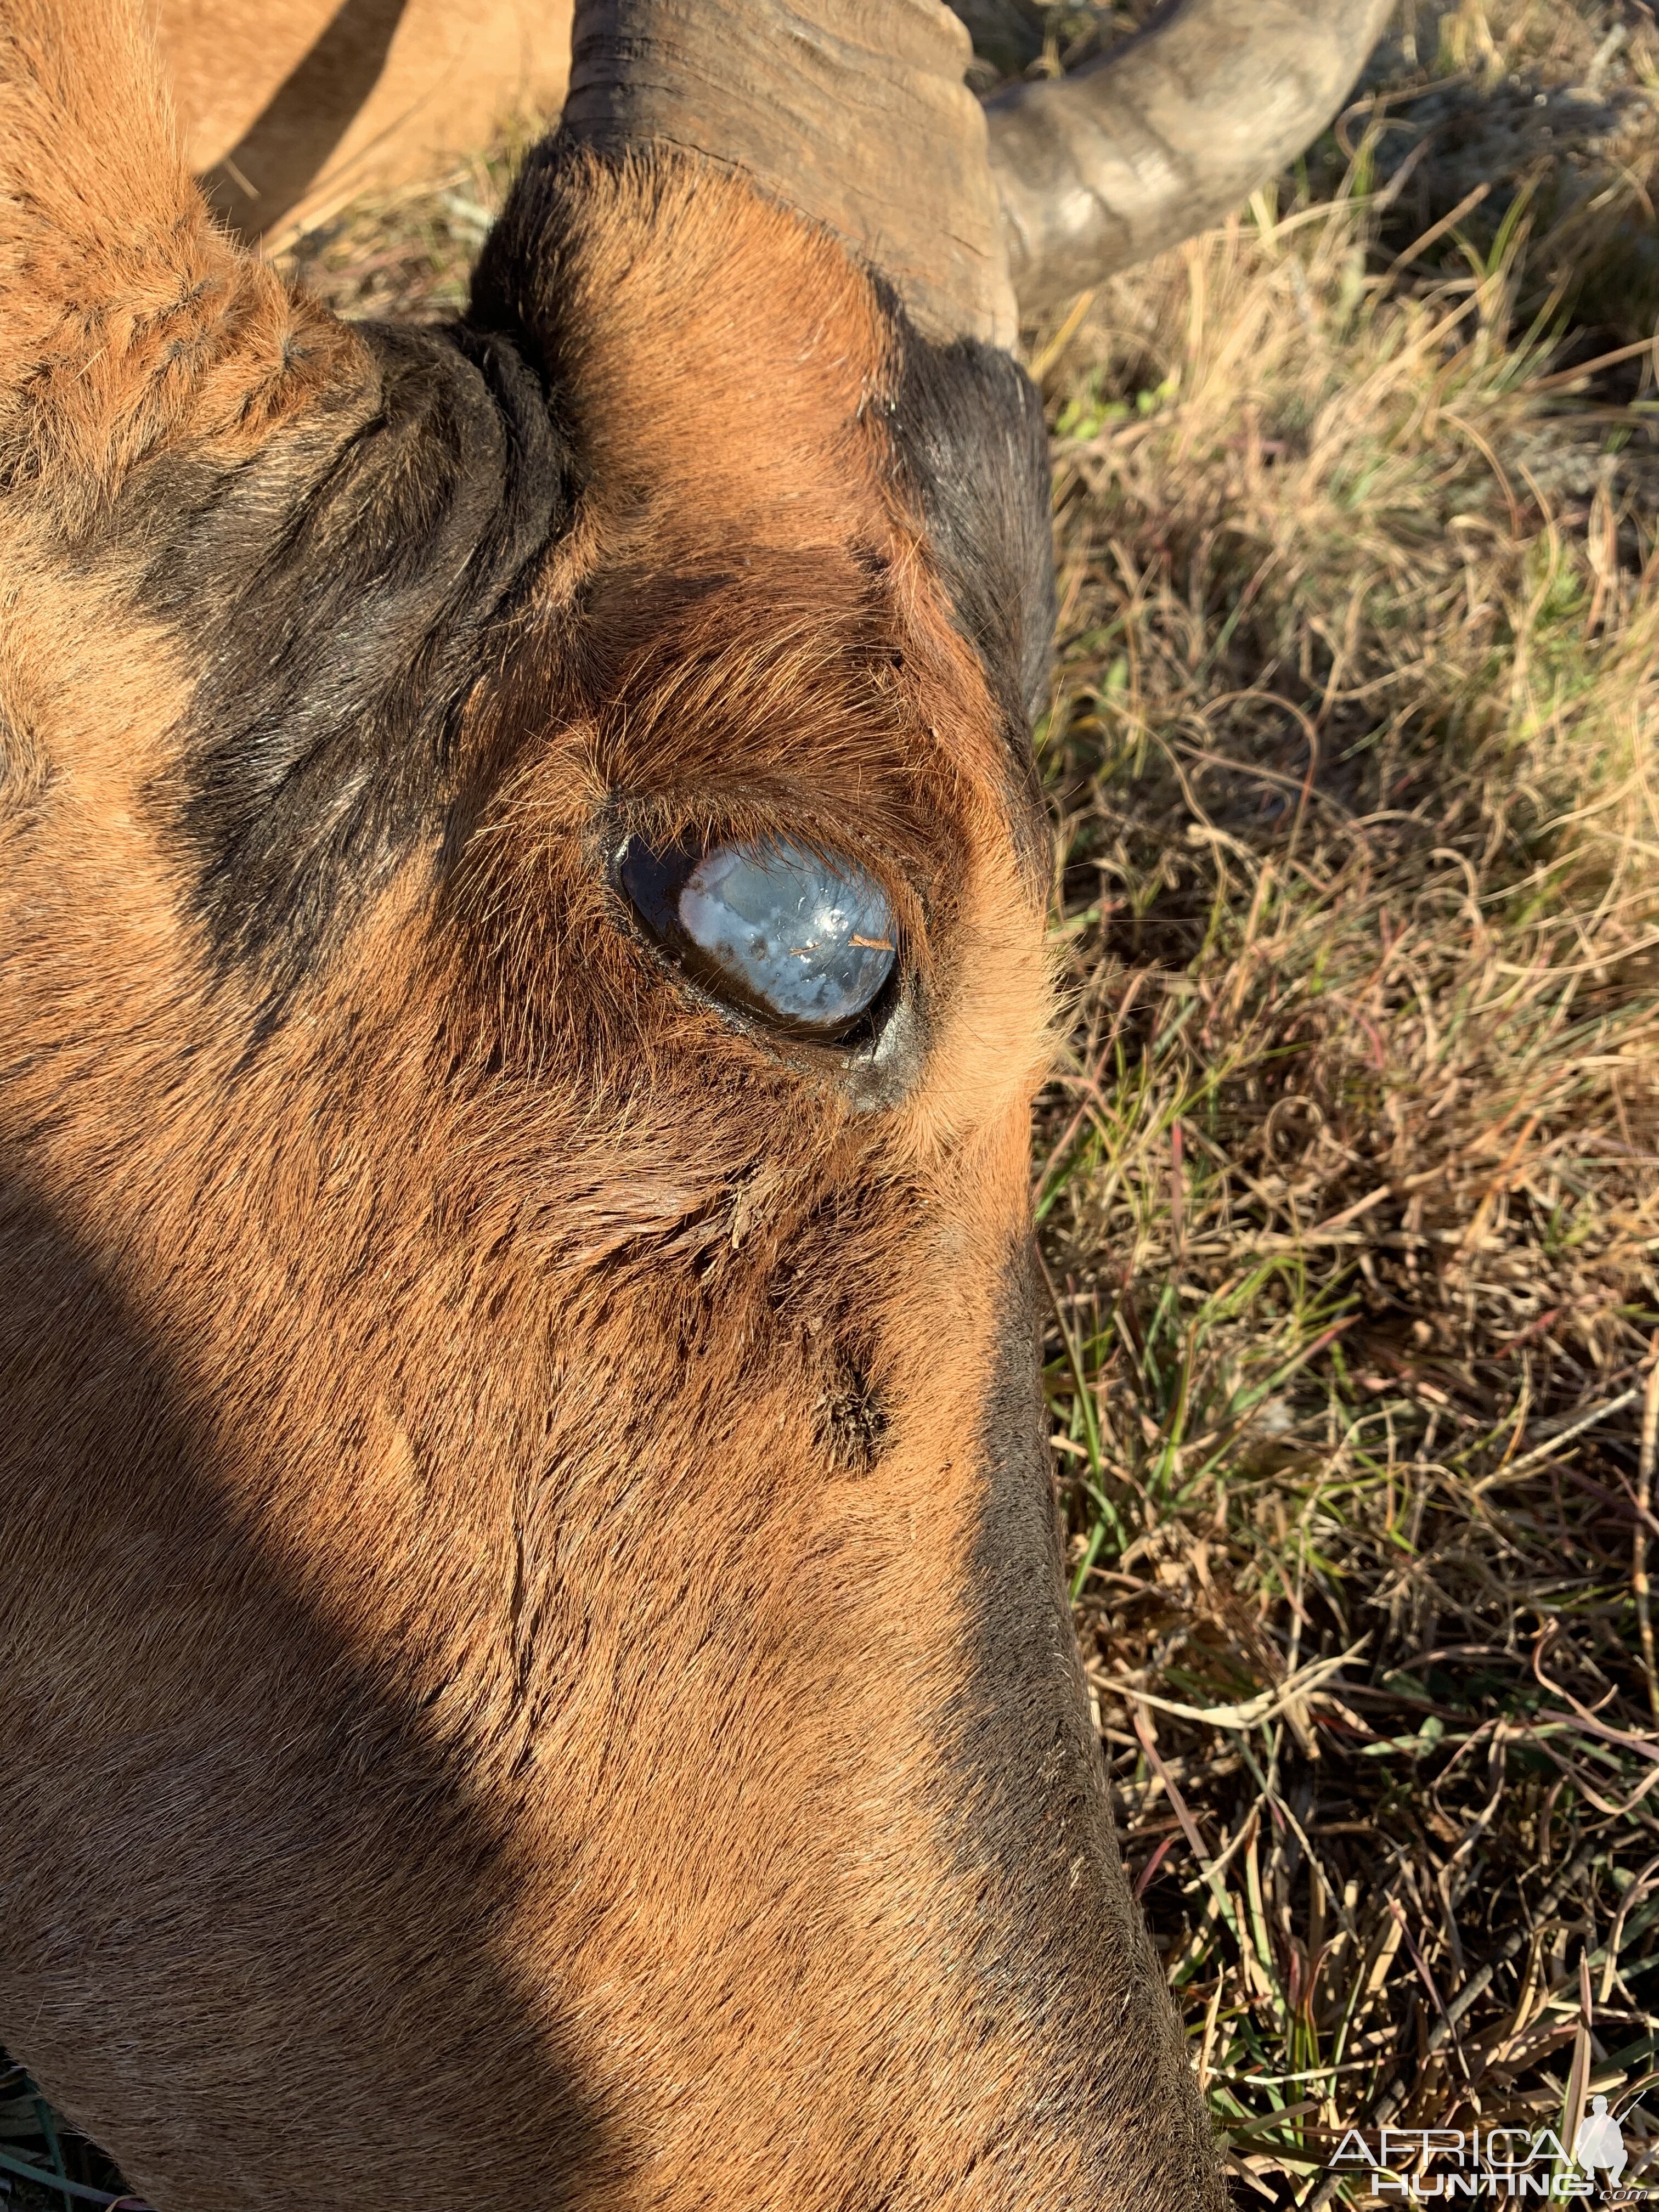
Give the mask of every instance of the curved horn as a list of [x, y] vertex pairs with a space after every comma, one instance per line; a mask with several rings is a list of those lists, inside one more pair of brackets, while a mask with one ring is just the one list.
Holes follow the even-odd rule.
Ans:
[[1042, 313], [1107, 276], [1212, 225], [1302, 150], [1336, 113], [1391, 14], [1394, 0], [1170, 0], [1138, 35], [1067, 78], [1014, 86], [988, 102], [992, 165], [1001, 201], [1011, 276], [1023, 316]]
[[741, 7], [703, 0], [578, 0], [573, 33], [571, 81], [561, 127], [563, 137], [615, 149], [641, 143], [668, 143], [749, 171], [768, 192], [832, 229], [891, 282], [915, 320], [933, 337], [972, 336], [1008, 346], [1016, 336], [1015, 312], [987, 157], [984, 114], [963, 81], [972, 52], [966, 31], [939, 0], [748, 0]]

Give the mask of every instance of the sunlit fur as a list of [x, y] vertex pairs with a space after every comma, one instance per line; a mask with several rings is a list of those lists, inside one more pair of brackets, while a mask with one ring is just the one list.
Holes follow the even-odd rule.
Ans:
[[556, 112], [564, 92], [570, 52], [571, 0], [152, 0], [152, 11], [188, 157], [218, 211], [246, 236], [284, 234], [298, 223], [322, 220], [348, 198], [431, 179], [472, 156], [504, 123]]
[[[477, 313], [544, 379], [558, 445], [545, 545], [490, 601], [461, 687], [406, 788], [356, 814], [399, 725], [362, 755], [339, 715], [275, 790], [307, 838], [280, 930], [236, 903], [270, 860], [270, 825], [218, 801], [221, 672], [275, 701], [328, 568], [371, 559], [349, 532], [286, 568], [298, 517], [382, 434], [391, 354], [289, 293], [210, 228], [173, 148], [144, 43], [118, 13], [10, 0], [0, 10], [0, 389], [7, 491], [0, 514], [0, 2038], [164, 2212], [552, 2205], [768, 2212], [1219, 2205], [1219, 2187], [1160, 1979], [1122, 1885], [1056, 1583], [1026, 1312], [1027, 1108], [1049, 1048], [1028, 784], [991, 676], [964, 635], [902, 453], [905, 331], [838, 246], [732, 179], [670, 164], [544, 163], [491, 252]], [[684, 989], [629, 921], [605, 863], [629, 824], [799, 836], [854, 855], [888, 886], [903, 932], [921, 1043], [874, 1104], [830, 1052], [791, 1053]], [[421, 579], [411, 659], [434, 668], [452, 604]]]

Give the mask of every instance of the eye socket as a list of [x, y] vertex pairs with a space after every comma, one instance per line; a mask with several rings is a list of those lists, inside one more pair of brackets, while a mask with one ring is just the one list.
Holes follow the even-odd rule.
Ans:
[[872, 1006], [893, 971], [897, 954], [890, 904], [877, 883], [850, 862], [830, 863], [793, 842], [724, 844], [708, 851], [677, 847], [659, 854], [635, 837], [617, 857], [620, 885], [650, 930], [687, 969], [726, 996], [798, 1034], [833, 1039], [845, 1034]]

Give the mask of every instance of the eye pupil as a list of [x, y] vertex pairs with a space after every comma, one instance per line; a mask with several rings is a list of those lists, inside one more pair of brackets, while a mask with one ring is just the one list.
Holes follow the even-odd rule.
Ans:
[[897, 943], [889, 901], [875, 880], [848, 860], [830, 861], [792, 842], [720, 845], [706, 853], [653, 854], [635, 840], [624, 849], [618, 869], [623, 889], [653, 932], [716, 988], [793, 1030], [833, 1036], [857, 1021], [878, 997], [895, 966]]

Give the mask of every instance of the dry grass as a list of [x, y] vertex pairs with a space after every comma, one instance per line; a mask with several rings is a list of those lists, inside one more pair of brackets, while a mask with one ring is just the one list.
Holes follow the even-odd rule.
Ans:
[[[1054, 422], [1062, 638], [1041, 753], [1058, 829], [1054, 921], [1074, 1006], [1066, 1063], [1042, 1103], [1036, 1198], [1054, 1309], [1046, 1377], [1067, 1498], [1077, 1612], [1131, 1856], [1245, 2200], [1324, 2204], [1336, 2186], [1325, 2162], [1347, 2125], [1574, 2127], [1592, 2093], [1627, 2106], [1659, 2077], [1659, 1698], [1642, 1594], [1659, 1438], [1659, 464], [1651, 356], [1575, 371], [1654, 328], [1650, 185], [1659, 139], [1659, 50], [1645, 9], [1601, 0], [1418, 1], [1344, 143], [1230, 228], [1110, 286], [1034, 349]], [[449, 308], [505, 177], [507, 148], [423, 197], [349, 211], [297, 249], [307, 277], [351, 313]], [[1049, 10], [1048, 66], [1131, 15]], [[1659, 2183], [1659, 2124], [1640, 2106], [1626, 2121], [1637, 2178]], [[0, 2130], [44, 2154], [32, 2107], [0, 2102]]]
[[[1532, 242], [1524, 199], [1488, 237], [1454, 229], [1403, 262], [1387, 234], [1372, 135], [1335, 201], [1273, 207], [1109, 288], [1045, 363], [1054, 419], [1063, 637], [1042, 755], [1060, 829], [1054, 908], [1077, 1008], [1067, 1067], [1045, 1102], [1039, 1204], [1054, 1310], [1048, 1382], [1070, 1488], [1077, 1611], [1136, 1870], [1240, 2181], [1272, 2203], [1328, 2202], [1327, 2159], [1348, 2125], [1575, 2127], [1591, 2093], [1623, 2105], [1658, 2076], [1659, 1704], [1637, 1615], [1659, 1419], [1659, 728], [1650, 403], [1559, 372], [1589, 337], [1562, 296], [1529, 322], [1558, 239]], [[1659, 2136], [1641, 2111], [1626, 2126], [1640, 2162]]]

